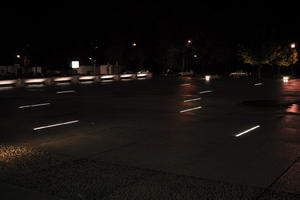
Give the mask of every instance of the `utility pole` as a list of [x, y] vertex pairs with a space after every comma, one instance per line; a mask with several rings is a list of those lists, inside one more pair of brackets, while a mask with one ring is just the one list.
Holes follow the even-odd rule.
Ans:
[[95, 76], [96, 74], [96, 59], [94, 59], [93, 62], [93, 70]]
[[116, 61], [117, 73], [118, 75], [119, 73], [119, 65], [118, 61]]
[[182, 51], [182, 70], [180, 71], [184, 72], [185, 68], [185, 62], [184, 49]]

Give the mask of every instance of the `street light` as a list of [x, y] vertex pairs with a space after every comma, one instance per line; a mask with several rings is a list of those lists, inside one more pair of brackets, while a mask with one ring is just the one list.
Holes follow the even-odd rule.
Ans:
[[291, 43], [291, 46], [289, 46], [293, 49], [295, 49], [296, 48], [296, 44], [295, 43]]
[[138, 46], [137, 45], [135, 42], [131, 45], [134, 47]]
[[206, 75], [205, 78], [206, 81], [209, 82], [211, 77], [210, 75]]
[[284, 83], [288, 83], [289, 81], [289, 77], [288, 76], [284, 76], [282, 80], [283, 80]]
[[19, 60], [21, 57], [18, 53], [16, 56]]
[[192, 42], [192, 40], [188, 40], [187, 43], [187, 44], [191, 44]]

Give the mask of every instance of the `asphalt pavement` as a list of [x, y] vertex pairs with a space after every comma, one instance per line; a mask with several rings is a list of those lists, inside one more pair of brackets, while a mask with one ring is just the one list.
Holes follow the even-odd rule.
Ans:
[[207, 81], [197, 78], [182, 77], [184, 78], [155, 78], [151, 80], [140, 80], [106, 83], [48, 86], [38, 85], [21, 88], [0, 88], [0, 168], [0, 182], [11, 189], [6, 189], [7, 199], [13, 199], [9, 194], [24, 194], [24, 190], [58, 199], [300, 199], [300, 122], [300, 80], [296, 79], [284, 84], [281, 80], [266, 79], [259, 82], [251, 79], [214, 79]]

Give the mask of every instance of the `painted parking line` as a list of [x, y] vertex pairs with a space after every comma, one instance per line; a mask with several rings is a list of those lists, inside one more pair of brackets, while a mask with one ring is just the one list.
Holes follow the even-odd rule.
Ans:
[[188, 102], [198, 101], [202, 99], [200, 98], [196, 98], [192, 99], [184, 100], [185, 103]]
[[52, 103], [44, 103], [40, 104], [29, 105], [21, 106], [17, 107], [20, 109], [29, 108], [36, 107], [47, 106], [51, 104]]
[[181, 84], [181, 86], [190, 86], [192, 84]]
[[73, 93], [75, 93], [77, 91], [73, 90], [69, 90], [67, 91], [63, 91], [55, 92], [58, 94]]
[[245, 134], [255, 130], [261, 127], [262, 126], [258, 125], [254, 127], [244, 131], [240, 133], [235, 135], [235, 137], [239, 137]]
[[206, 90], [208, 91], [204, 91], [198, 92], [201, 94], [214, 92], [211, 90]]
[[262, 83], [258, 83], [254, 84], [254, 86], [260, 86], [264, 84]]
[[78, 120], [73, 120], [75, 121], [71, 121], [55, 124], [50, 125], [34, 128], [33, 129], [34, 131], [44, 129], [55, 127], [60, 126], [72, 124], [77, 123], [80, 121]]
[[180, 113], [183, 113], [196, 110], [203, 108], [200, 106], [198, 107], [192, 108], [180, 111]]

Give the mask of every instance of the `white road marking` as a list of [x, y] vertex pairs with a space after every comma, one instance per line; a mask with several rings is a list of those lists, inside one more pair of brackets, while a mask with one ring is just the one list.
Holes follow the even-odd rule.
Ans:
[[17, 108], [21, 109], [35, 107], [47, 106], [51, 104], [49, 103], [44, 103], [40, 104], [30, 105], [20, 106]]
[[214, 92], [211, 90], [206, 90], [208, 91], [204, 91], [198, 92], [201, 94]]
[[254, 84], [256, 86], [260, 86], [264, 84], [262, 83], [258, 83]]
[[57, 94], [61, 94], [70, 93], [75, 93], [75, 90], [71, 90], [67, 91], [61, 91], [57, 92]]
[[239, 137], [254, 130], [260, 128], [260, 125], [258, 125], [245, 131], [236, 135], [235, 136], [235, 137]]
[[181, 86], [190, 86], [192, 84], [181, 84]]
[[195, 99], [184, 100], [185, 103], [188, 102], [198, 101], [202, 99], [200, 98], [193, 98]]
[[180, 113], [183, 113], [195, 110], [201, 109], [203, 107], [200, 106], [198, 107], [193, 108], [180, 111]]
[[51, 125], [39, 127], [33, 129], [34, 131], [43, 129], [55, 127], [60, 126], [72, 124], [77, 123], [80, 121], [78, 120], [74, 120], [76, 121], [72, 121], [61, 123]]

